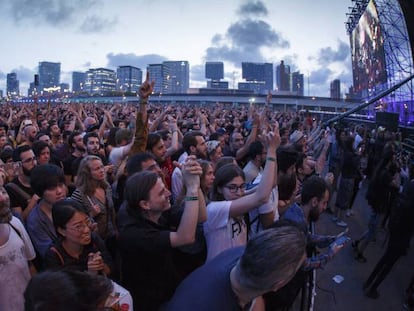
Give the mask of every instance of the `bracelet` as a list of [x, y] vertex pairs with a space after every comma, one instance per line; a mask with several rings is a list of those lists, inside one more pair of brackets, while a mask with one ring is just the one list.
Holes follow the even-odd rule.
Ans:
[[198, 196], [186, 196], [185, 199], [185, 201], [198, 201]]
[[266, 160], [273, 161], [271, 162], [276, 162], [276, 158], [274, 157], [266, 157]]
[[140, 98], [139, 103], [140, 104], [144, 104], [144, 105], [148, 104], [148, 98], [142, 99], [144, 98]]

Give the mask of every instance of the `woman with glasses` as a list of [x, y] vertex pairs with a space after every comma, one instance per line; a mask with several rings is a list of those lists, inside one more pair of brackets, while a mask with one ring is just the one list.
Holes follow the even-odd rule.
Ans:
[[68, 198], [57, 202], [53, 205], [52, 212], [53, 223], [59, 240], [52, 245], [48, 250], [45, 256], [45, 266], [48, 268], [67, 268], [80, 271], [86, 271], [93, 274], [102, 274], [109, 275], [111, 272], [112, 261], [103, 241], [97, 234], [93, 232], [94, 222], [88, 215], [83, 206], [72, 199]]
[[242, 216], [251, 210], [267, 202], [275, 181], [277, 171], [276, 154], [276, 150], [280, 144], [280, 138], [277, 126], [273, 132], [269, 132], [265, 137], [264, 145], [267, 146], [266, 163], [261, 181], [256, 191], [248, 195], [244, 195], [246, 186], [244, 173], [240, 167], [234, 164], [227, 164], [217, 169], [211, 195], [211, 201], [207, 206], [207, 220], [204, 224], [204, 232], [207, 244], [207, 262], [223, 251], [227, 249], [246, 244], [248, 231], [246, 223]]

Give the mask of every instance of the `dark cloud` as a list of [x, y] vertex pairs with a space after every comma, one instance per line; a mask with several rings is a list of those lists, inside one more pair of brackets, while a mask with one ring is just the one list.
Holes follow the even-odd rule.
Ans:
[[275, 30], [265, 21], [256, 17], [267, 16], [268, 11], [265, 5], [262, 1], [251, 1], [241, 5], [236, 12], [240, 15], [240, 19], [230, 25], [224, 34], [217, 34], [213, 36], [210, 47], [206, 49], [204, 60], [215, 60], [226, 61], [239, 67], [242, 61], [262, 62], [269, 61], [265, 59], [262, 50], [263, 48], [280, 49], [288, 48], [290, 44], [280, 33]]
[[268, 11], [266, 7], [263, 2], [259, 1], [255, 1], [257, 2], [249, 2], [241, 6], [238, 10], [238, 14], [242, 16], [250, 15], [259, 16], [266, 16], [268, 15]]
[[16, 0], [10, 1], [0, 0], [0, 11], [12, 17], [18, 26], [52, 26], [61, 28], [64, 27], [77, 27], [81, 24], [81, 29], [84, 33], [99, 32], [114, 26], [117, 22], [117, 18], [108, 19], [97, 15], [90, 17], [87, 15], [93, 10], [95, 13], [103, 5], [102, 1], [94, 0], [73, 0], [69, 1], [55, 0]]
[[350, 47], [349, 45], [342, 41], [338, 41], [338, 45], [336, 48], [328, 47], [327, 47], [320, 49], [316, 58], [319, 64], [323, 66], [329, 64], [333, 62], [348, 62], [350, 59]]
[[285, 48], [289, 47], [289, 42], [282, 38], [280, 34], [273, 30], [269, 24], [261, 20], [246, 19], [235, 23], [230, 26], [227, 31], [227, 38], [231, 40], [234, 45], [249, 48], [258, 48], [263, 46], [270, 47], [276, 47]]
[[332, 76], [333, 72], [332, 70], [326, 67], [316, 70], [311, 72], [309, 78], [311, 83], [314, 84], [326, 84]]
[[80, 26], [80, 31], [84, 33], [94, 33], [107, 32], [114, 28], [114, 26], [118, 23], [118, 19], [116, 17], [111, 19], [108, 19], [102, 18], [96, 15], [92, 15], [94, 16], [88, 16], [83, 22]]
[[283, 38], [280, 34], [271, 28], [269, 24], [261, 20], [244, 19], [230, 25], [224, 37], [218, 34], [213, 37], [212, 42], [212, 46], [207, 49], [205, 57], [206, 60], [217, 59], [230, 62], [239, 66], [242, 61], [249, 61], [262, 62], [266, 60], [260, 49], [264, 47], [275, 48], [285, 48], [289, 47], [289, 42]]
[[113, 68], [124, 65], [129, 65], [137, 67], [144, 71], [148, 64], [157, 64], [162, 62], [168, 60], [166, 57], [156, 54], [137, 55], [132, 53], [124, 54], [116, 54], [110, 53], [106, 56], [108, 60], [108, 66]]
[[17, 75], [17, 79], [19, 80], [20, 84], [26, 84], [30, 83], [34, 81], [34, 76], [37, 72], [37, 67], [36, 69], [32, 69], [25, 67], [21, 66], [19, 67], [14, 69], [10, 72], [15, 72]]

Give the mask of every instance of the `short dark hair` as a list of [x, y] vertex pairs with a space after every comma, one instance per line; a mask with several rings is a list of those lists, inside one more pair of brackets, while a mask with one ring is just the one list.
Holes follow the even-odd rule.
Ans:
[[295, 148], [291, 145], [283, 145], [285, 146], [280, 146], [277, 150], [277, 159], [278, 171], [285, 173], [292, 165], [295, 165], [298, 157], [298, 153]]
[[30, 182], [33, 191], [40, 197], [42, 197], [45, 191], [51, 188], [55, 187], [59, 184], [65, 184], [65, 178], [64, 173], [62, 169], [56, 165], [52, 164], [42, 164], [44, 165], [39, 165], [34, 168], [31, 173]]
[[258, 141], [253, 141], [249, 146], [248, 152], [248, 156], [250, 159], [254, 159], [257, 155], [262, 155], [262, 154], [264, 150], [264, 146], [262, 142]]
[[147, 143], [146, 150], [152, 152], [153, 147], [162, 139], [161, 135], [160, 135], [156, 133], [149, 133], [147, 139]]
[[29, 282], [24, 293], [25, 307], [25, 311], [53, 310], [70, 311], [76, 310], [81, 311], [98, 310], [98, 306], [103, 304], [113, 289], [112, 281], [108, 278], [98, 275], [94, 275], [79, 271], [66, 269], [68, 270], [46, 271], [36, 274]]
[[20, 155], [25, 152], [32, 150], [32, 147], [28, 145], [21, 145], [23, 146], [19, 146], [14, 150], [13, 155], [13, 161], [16, 162], [21, 161]]
[[151, 159], [155, 160], [155, 158], [151, 153], [147, 152], [141, 152], [143, 153], [139, 153], [135, 154], [128, 159], [126, 166], [126, 170], [128, 174], [129, 175], [133, 175], [134, 173], [142, 171], [142, 163]]
[[124, 128], [118, 130], [115, 135], [115, 141], [117, 146], [124, 140], [128, 142], [128, 144], [131, 140], [133, 136], [132, 131], [126, 128]]
[[50, 147], [49, 144], [44, 141], [38, 141], [40, 140], [36, 141], [35, 141], [32, 146], [33, 151], [36, 157], [38, 157], [42, 151], [46, 148], [49, 148], [49, 152], [50, 151]]
[[197, 142], [196, 137], [199, 136], [204, 137], [204, 136], [201, 132], [197, 131], [190, 131], [192, 132], [187, 132], [184, 136], [182, 142], [182, 146], [185, 152], [187, 152], [189, 155], [191, 152], [190, 147], [195, 147], [197, 146]]
[[68, 144], [70, 148], [72, 148], [72, 144], [76, 141], [74, 141], [75, 137], [81, 135], [81, 132], [77, 131], [74, 131], [69, 135], [68, 140]]
[[318, 176], [314, 175], [315, 176], [311, 176], [304, 181], [302, 185], [301, 198], [302, 205], [307, 203], [314, 197], [315, 197], [319, 200], [321, 200], [328, 189], [327, 183], [326, 183], [324, 179]]
[[94, 137], [98, 139], [99, 141], [99, 135], [95, 132], [89, 132], [85, 134], [83, 138], [83, 141], [86, 147], [89, 138], [92, 137]]

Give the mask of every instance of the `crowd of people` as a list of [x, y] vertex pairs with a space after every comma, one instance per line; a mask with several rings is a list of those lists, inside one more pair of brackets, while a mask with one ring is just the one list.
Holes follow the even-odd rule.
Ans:
[[[377, 289], [399, 257], [407, 251], [413, 230], [413, 171], [409, 157], [403, 154], [398, 136], [381, 128], [372, 130], [363, 126], [323, 125], [308, 113], [274, 111], [268, 106], [227, 107], [221, 104], [203, 107], [178, 105], [164, 107], [150, 104], [154, 84], [147, 79], [139, 89], [139, 103], [118, 105], [90, 104], [2, 105], [0, 113], [0, 305], [8, 310], [100, 310], [105, 307], [120, 310], [285, 310], [291, 307], [312, 270], [323, 267], [351, 240], [346, 236], [320, 236], [309, 230], [325, 210], [332, 212], [332, 219], [339, 227], [346, 227], [345, 217], [353, 215], [352, 206], [362, 181], [369, 180], [367, 199], [372, 211], [367, 232], [352, 242], [356, 261], [366, 262], [365, 249], [376, 237], [377, 227], [389, 224], [390, 238], [385, 253], [363, 286], [369, 298], [379, 298]], [[126, 296], [125, 300], [120, 299], [121, 290]]]

